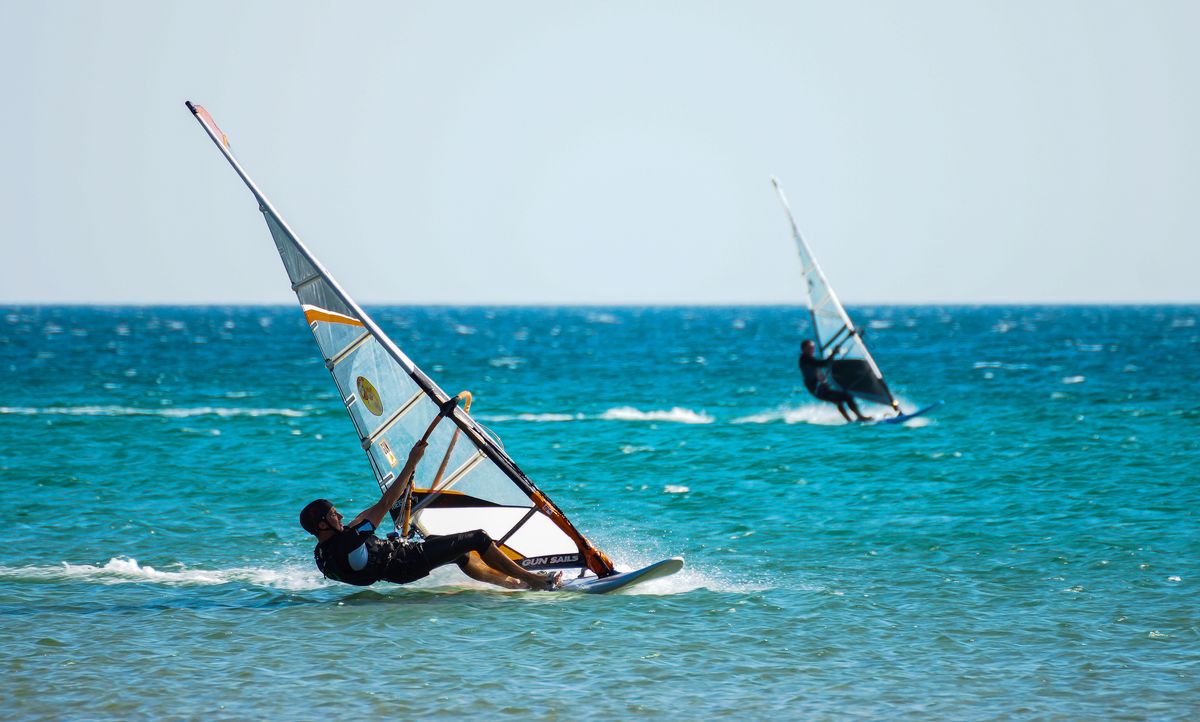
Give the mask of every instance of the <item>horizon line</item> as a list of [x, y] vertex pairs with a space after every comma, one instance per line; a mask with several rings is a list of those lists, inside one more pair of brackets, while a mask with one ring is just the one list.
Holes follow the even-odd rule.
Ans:
[[[808, 310], [807, 304], [795, 302], [774, 302], [764, 301], [742, 302], [455, 302], [371, 301], [360, 301], [364, 305], [393, 307], [492, 308], [677, 308], [792, 307]], [[885, 301], [845, 302], [846, 307], [1005, 307], [1030, 306], [1064, 307], [1101, 306], [1200, 306], [1200, 299], [1194, 300], [1076, 300], [980, 301]], [[163, 308], [172, 307], [294, 307], [296, 301], [156, 301], [150, 302], [128, 301], [5, 301], [1, 304], [9, 309], [25, 307]]]

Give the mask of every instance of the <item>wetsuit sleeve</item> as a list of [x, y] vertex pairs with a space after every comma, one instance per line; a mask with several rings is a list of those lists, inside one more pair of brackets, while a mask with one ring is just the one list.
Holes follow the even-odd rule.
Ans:
[[369, 519], [365, 519], [348, 529], [362, 535], [364, 534], [369, 535], [373, 535], [376, 529]]

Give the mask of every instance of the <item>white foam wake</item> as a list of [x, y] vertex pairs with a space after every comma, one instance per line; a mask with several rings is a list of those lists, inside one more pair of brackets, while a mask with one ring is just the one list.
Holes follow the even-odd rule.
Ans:
[[536, 414], [528, 413], [511, 415], [481, 415], [477, 417], [481, 420], [492, 422], [520, 421], [535, 422], [563, 422], [581, 420], [585, 418], [583, 414], [547, 413]]
[[779, 422], [790, 424], [839, 425], [846, 424], [845, 420], [833, 405], [827, 404], [809, 404], [796, 407], [783, 407], [737, 418], [732, 421], [733, 424], [761, 424]]
[[0, 406], [0, 414], [37, 416], [43, 415], [90, 416], [154, 416], [172, 418], [187, 418], [201, 416], [215, 416], [224, 418], [245, 416], [250, 417], [272, 416], [301, 417], [309, 414], [305, 411], [295, 409], [203, 407], [180, 408], [176, 407], [167, 407], [158, 409], [117, 406], [40, 407], [8, 407]]
[[[237, 583], [288, 591], [302, 591], [341, 586], [325, 580], [315, 568], [307, 566], [291, 566], [280, 568], [246, 567], [213, 570], [191, 569], [178, 563], [168, 569], [160, 570], [131, 558], [113, 558], [103, 565], [77, 565], [66, 563], [54, 566], [0, 567], [0, 580], [70, 581], [108, 585], [147, 583], [178, 587], [203, 587]], [[637, 585], [620, 593], [631, 594], [664, 595], [686, 593], [701, 589], [740, 592], [754, 591], [766, 588], [760, 584], [732, 580], [686, 566], [681, 572], [671, 576]], [[427, 578], [403, 586], [427, 590], [441, 587], [464, 588], [497, 591], [497, 587], [469, 579], [451, 565], [434, 570]], [[616, 565], [619, 571], [630, 571], [659, 560], [640, 550], [628, 558], [621, 554]], [[399, 587], [387, 583], [374, 586], [375, 591], [385, 592]]]
[[[733, 419], [730, 424], [761, 424], [781, 422], [788, 424], [843, 425], [847, 423], [838, 411], [835, 405], [826, 403], [815, 403], [792, 407], [785, 406]], [[859, 404], [863, 414], [870, 416], [876, 420], [895, 415], [890, 408], [868, 404]], [[905, 426], [916, 427], [928, 425], [931, 420], [927, 417], [923, 416], [903, 423]], [[911, 411], [920, 407], [897, 395], [897, 400], [903, 410]]]
[[1011, 363], [996, 361], [980, 361], [974, 363], [972, 368], [977, 369], [994, 369], [1015, 370], [1019, 371], [1024, 370], [1030, 370], [1034, 368], [1033, 365], [1021, 363]]
[[675, 406], [669, 410], [659, 410], [643, 411], [631, 406], [624, 406], [610, 409], [601, 414], [599, 418], [605, 420], [638, 421], [659, 421], [692, 424], [713, 424], [714, 418], [706, 413]]
[[714, 422], [714, 418], [706, 413], [675, 406], [668, 410], [656, 410], [644, 411], [631, 406], [610, 408], [598, 416], [587, 416], [581, 413], [550, 413], [494, 414], [477, 416], [481, 420], [491, 422], [524, 421], [529, 422], [565, 422], [586, 420], [631, 421], [652, 421], [694, 424], [709, 424]]
[[209, 586], [233, 583], [248, 583], [253, 585], [294, 591], [319, 588], [327, 584], [318, 571], [302, 567], [287, 567], [280, 569], [245, 567], [217, 570], [191, 569], [177, 563], [167, 570], [159, 570], [147, 565], [141, 565], [133, 558], [113, 558], [101, 566], [64, 564], [56, 566], [0, 567], [0, 579], [12, 578], [93, 582], [108, 585], [132, 583], [157, 583], [173, 586]]
[[[740, 592], [759, 591], [767, 587], [759, 585], [732, 581], [685, 566], [683, 570], [671, 576], [640, 583], [617, 592], [623, 595], [670, 595], [687, 593], [703, 589], [722, 592]], [[523, 595], [527, 590], [508, 590], [468, 578], [451, 564], [434, 570], [427, 577], [403, 586], [412, 589], [419, 589], [427, 591], [468, 589], [493, 593], [504, 592]], [[616, 563], [617, 572], [632, 571], [662, 559], [646, 557], [638, 562]], [[381, 592], [399, 588], [392, 585], [378, 584], [371, 588]]]

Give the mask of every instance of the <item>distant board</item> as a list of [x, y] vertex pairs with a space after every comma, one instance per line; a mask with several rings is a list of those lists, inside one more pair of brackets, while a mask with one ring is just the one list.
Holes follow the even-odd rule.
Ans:
[[880, 418], [866, 423], [875, 424], [900, 424], [923, 415], [944, 404], [942, 400], [928, 406], [907, 414], [901, 414], [897, 416]]

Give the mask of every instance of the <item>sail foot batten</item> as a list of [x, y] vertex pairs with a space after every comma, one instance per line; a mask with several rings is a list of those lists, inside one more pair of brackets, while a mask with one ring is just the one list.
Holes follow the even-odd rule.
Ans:
[[368, 330], [355, 339], [345, 347], [339, 351], [326, 361], [326, 368], [331, 371], [340, 363], [351, 354], [372, 338], [371, 334]]

